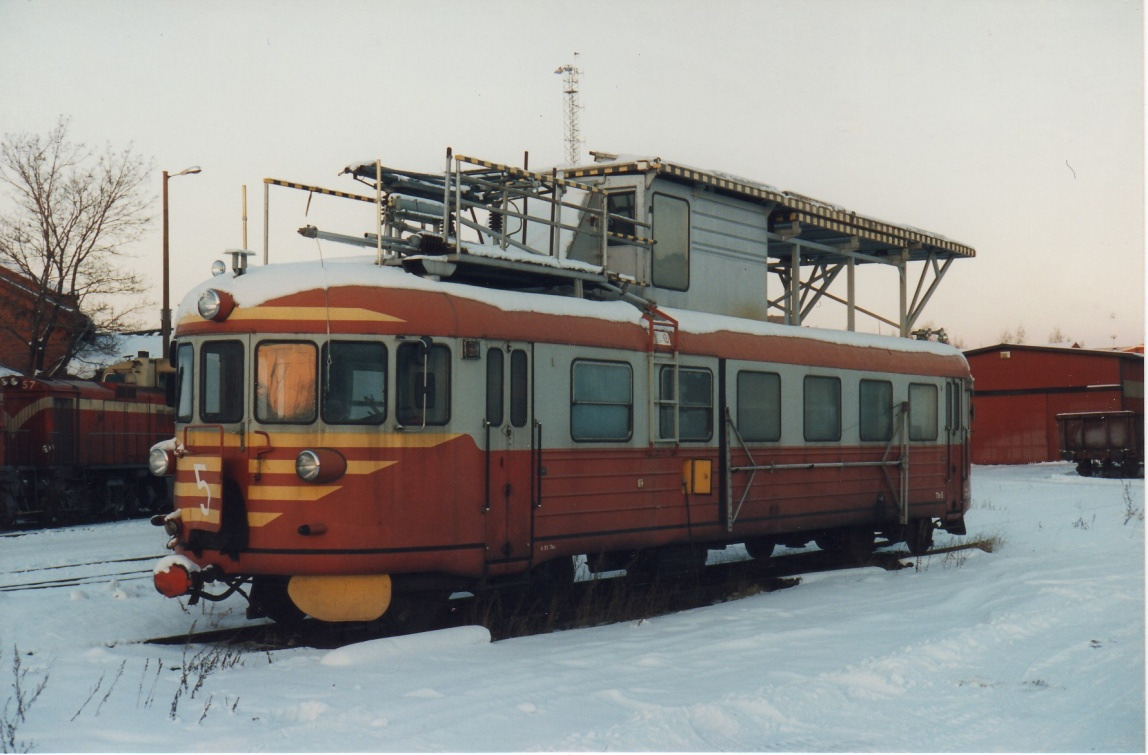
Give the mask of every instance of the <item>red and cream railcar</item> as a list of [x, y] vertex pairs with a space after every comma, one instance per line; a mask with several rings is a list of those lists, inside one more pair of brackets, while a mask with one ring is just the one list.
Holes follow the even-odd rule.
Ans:
[[360, 259], [259, 268], [202, 285], [184, 299], [171, 358], [178, 372], [175, 437], [152, 452], [153, 471], [174, 476], [174, 511], [165, 521], [174, 554], [156, 567], [156, 587], [165, 594], [213, 597], [204, 583], [253, 584], [253, 609], [274, 614], [297, 610], [324, 620], [371, 620], [386, 612], [393, 592], [483, 585], [542, 570], [569, 576], [572, 556], [586, 555], [593, 569], [618, 567], [637, 554], [695, 553], [743, 541], [759, 557], [776, 545], [816, 541], [824, 547], [872, 548], [876, 533], [925, 549], [936, 527], [962, 534], [969, 497], [968, 415], [971, 377], [961, 352], [937, 343], [793, 327], [724, 316], [440, 282]]

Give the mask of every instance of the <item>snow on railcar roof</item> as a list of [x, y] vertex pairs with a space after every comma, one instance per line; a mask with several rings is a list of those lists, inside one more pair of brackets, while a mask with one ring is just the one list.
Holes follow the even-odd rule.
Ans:
[[[208, 288], [227, 290], [241, 307], [253, 307], [296, 293], [324, 288], [366, 286], [435, 292], [477, 301], [507, 312], [538, 313], [587, 318], [645, 326], [642, 313], [635, 305], [624, 301], [589, 300], [570, 296], [496, 289], [463, 283], [439, 281], [414, 275], [396, 267], [376, 265], [373, 257], [359, 255], [318, 261], [281, 263], [263, 267], [251, 267], [240, 277], [223, 276], [208, 279], [192, 289], [181, 302], [176, 314], [176, 323], [195, 311], [199, 295]], [[781, 324], [689, 310], [665, 308], [664, 312], [677, 320], [681, 331], [701, 335], [723, 331], [775, 337], [802, 338], [845, 345], [951, 356], [962, 353], [948, 344], [889, 336]]]

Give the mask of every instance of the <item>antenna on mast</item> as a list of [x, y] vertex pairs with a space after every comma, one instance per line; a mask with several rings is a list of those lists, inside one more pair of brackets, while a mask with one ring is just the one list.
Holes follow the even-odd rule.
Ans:
[[[579, 129], [579, 111], [581, 107], [578, 100], [580, 68], [573, 64], [565, 64], [555, 70], [555, 74], [563, 74], [566, 116], [565, 127], [566, 157], [568, 165], [576, 165], [580, 159], [582, 142]], [[579, 53], [575, 52], [575, 62]]]

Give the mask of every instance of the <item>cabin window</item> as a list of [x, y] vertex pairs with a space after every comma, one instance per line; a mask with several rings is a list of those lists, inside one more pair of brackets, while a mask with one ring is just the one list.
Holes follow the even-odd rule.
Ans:
[[386, 419], [387, 363], [387, 349], [382, 343], [334, 341], [324, 346], [321, 363], [324, 377], [321, 412], [324, 421], [331, 424], [352, 424], [379, 425]]
[[682, 199], [659, 193], [653, 195], [652, 216], [652, 234], [655, 242], [652, 255], [652, 282], [654, 286], [684, 291], [689, 288], [690, 216], [688, 202]]
[[515, 427], [523, 427], [527, 424], [529, 390], [527, 356], [524, 350], [519, 349], [511, 352], [510, 393], [510, 414], [511, 424]]
[[[712, 435], [713, 419], [712, 402], [712, 374], [709, 370], [688, 368], [663, 367], [660, 373], [659, 402], [659, 435], [662, 440], [707, 441]], [[675, 404], [677, 420], [677, 432], [675, 435]], [[675, 390], [675, 373], [677, 385]]]
[[502, 426], [504, 413], [504, 398], [503, 394], [504, 382], [504, 353], [499, 349], [493, 348], [488, 350], [486, 364], [486, 422], [492, 426]]
[[861, 441], [889, 441], [893, 434], [893, 399], [892, 382], [862, 379], [859, 384], [859, 432]]
[[841, 388], [840, 379], [834, 377], [806, 376], [804, 380], [804, 437], [806, 441], [839, 441], [841, 437]]
[[204, 343], [201, 348], [200, 367], [200, 415], [203, 422], [224, 423], [238, 422], [243, 419], [244, 367], [244, 345], [238, 341], [213, 341]]
[[317, 351], [315, 344], [307, 342], [263, 342], [256, 347], [255, 419], [267, 423], [310, 423], [316, 419]]
[[193, 418], [194, 353], [192, 345], [187, 343], [178, 345], [176, 353], [176, 365], [177, 377], [176, 390], [178, 391], [175, 403], [176, 409], [176, 421], [185, 423], [191, 422]]
[[[612, 192], [607, 195], [607, 214], [627, 217], [632, 221], [635, 217], [635, 191], [625, 191], [623, 192]], [[611, 217], [608, 221], [608, 233], [629, 236], [636, 236], [634, 223]], [[627, 240], [621, 239], [608, 238], [607, 245], [622, 245], [632, 243]]]
[[781, 436], [781, 417], [780, 376], [776, 373], [748, 371], [739, 371], [737, 379], [737, 429], [742, 439], [748, 442], [779, 441]]
[[451, 356], [449, 348], [441, 344], [433, 344], [428, 339], [400, 344], [397, 353], [397, 419], [400, 424], [413, 426], [434, 425], [446, 425], [450, 418]]
[[937, 386], [928, 384], [909, 384], [909, 436], [912, 441], [929, 441], [936, 440], [938, 435], [938, 425]]
[[632, 367], [626, 363], [577, 360], [572, 364], [572, 381], [570, 427], [572, 439], [578, 441], [626, 441], [632, 436], [633, 396]]

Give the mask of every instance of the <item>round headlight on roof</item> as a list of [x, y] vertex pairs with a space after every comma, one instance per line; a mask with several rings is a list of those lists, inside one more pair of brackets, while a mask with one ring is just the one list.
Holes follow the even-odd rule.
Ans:
[[199, 314], [205, 319], [217, 322], [223, 321], [230, 315], [235, 305], [234, 299], [228, 292], [215, 289], [207, 289], [200, 295], [197, 305]]

